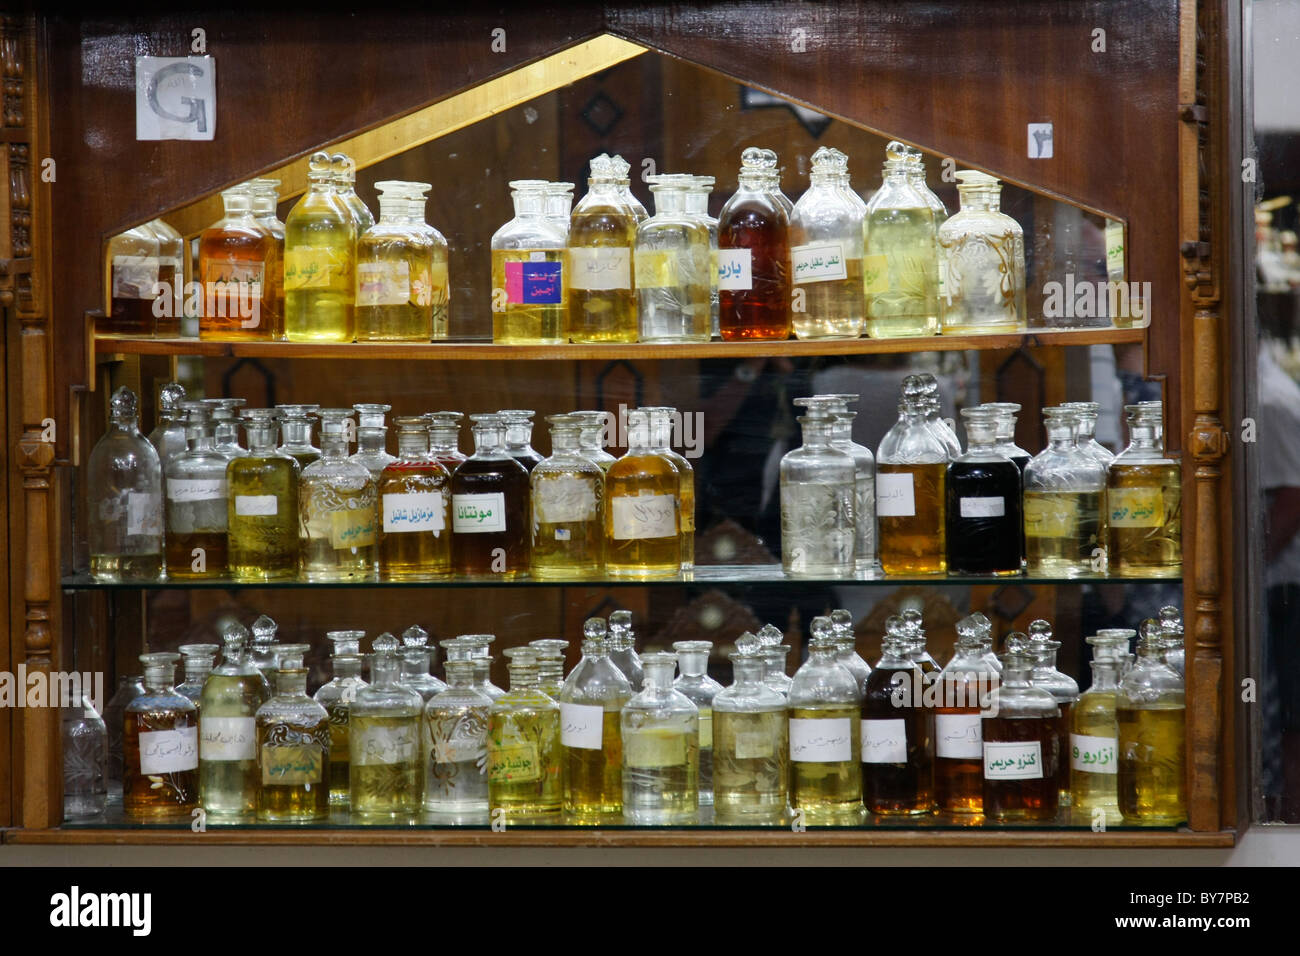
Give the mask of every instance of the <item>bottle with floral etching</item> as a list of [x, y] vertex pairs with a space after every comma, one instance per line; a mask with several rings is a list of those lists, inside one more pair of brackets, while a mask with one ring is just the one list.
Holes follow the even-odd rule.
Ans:
[[281, 644], [276, 677], [276, 693], [257, 709], [256, 720], [261, 786], [259, 790], [257, 820], [266, 823], [308, 823], [326, 819], [329, 813], [331, 778], [330, 747], [331, 735], [329, 717], [324, 707], [306, 695], [307, 669], [304, 665], [304, 656], [310, 648], [304, 644]]
[[787, 709], [784, 696], [763, 681], [765, 667], [758, 638], [747, 632], [738, 637], [732, 656], [734, 683], [713, 697], [713, 795], [716, 818], [719, 823], [779, 823], [783, 821], [789, 800], [789, 780], [790, 774]]
[[1001, 182], [987, 174], [970, 169], [956, 172], [961, 208], [938, 228], [938, 239], [946, 269], [941, 307], [943, 332], [947, 334], [966, 334], [976, 332], [1013, 332], [1026, 328], [1025, 260], [1023, 230], [1015, 220], [1000, 211]]
[[850, 454], [834, 447], [831, 441], [833, 426], [830, 417], [810, 414], [798, 418], [803, 431], [803, 445], [783, 456], [780, 466], [781, 540], [783, 570], [786, 574], [797, 577], [849, 577], [854, 573], [856, 528], [854, 507], [856, 475], [854, 459]]
[[407, 819], [422, 807], [424, 768], [420, 746], [424, 700], [419, 693], [401, 683], [401, 661], [397, 654], [398, 642], [391, 634], [382, 634], [374, 639], [371, 661], [371, 684], [358, 690], [349, 712], [350, 806], [352, 814], [365, 822]]
[[887, 144], [882, 187], [872, 198], [867, 218], [863, 266], [867, 334], [872, 337], [888, 337], [933, 335], [939, 331], [938, 275], [934, 213], [925, 199], [908, 181], [907, 147], [897, 142]]
[[492, 699], [475, 687], [473, 660], [448, 660], [444, 666], [448, 688], [429, 700], [424, 709], [424, 749], [425, 759], [424, 810], [440, 814], [470, 814], [486, 812], [488, 808], [487, 759], [487, 728]]
[[376, 484], [367, 468], [347, 458], [348, 440], [353, 412], [349, 409], [321, 409], [322, 458], [303, 470], [301, 481], [300, 512], [303, 575], [311, 581], [335, 581], [369, 579], [375, 574], [377, 499]]

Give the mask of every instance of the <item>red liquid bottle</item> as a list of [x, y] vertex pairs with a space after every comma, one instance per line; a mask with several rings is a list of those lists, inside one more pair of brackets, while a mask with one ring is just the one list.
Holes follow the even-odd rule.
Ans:
[[761, 151], [751, 146], [743, 152], [738, 190], [723, 207], [719, 218], [718, 261], [719, 329], [723, 340], [787, 339], [791, 334], [788, 216], [772, 189], [772, 173], [764, 164]]

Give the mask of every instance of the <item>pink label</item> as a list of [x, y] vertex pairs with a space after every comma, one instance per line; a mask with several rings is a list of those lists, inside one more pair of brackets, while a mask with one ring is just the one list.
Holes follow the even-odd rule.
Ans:
[[517, 261], [504, 263], [506, 282], [507, 301], [511, 303], [518, 303], [522, 301], [523, 277], [523, 263]]

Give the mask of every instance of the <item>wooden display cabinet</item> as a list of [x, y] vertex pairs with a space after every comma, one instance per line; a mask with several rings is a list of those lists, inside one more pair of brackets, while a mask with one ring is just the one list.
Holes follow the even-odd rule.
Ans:
[[[305, 17], [271, 12], [146, 16], [117, 20], [39, 15], [4, 19], [0, 47], [4, 84], [0, 305], [5, 311], [7, 523], [0, 523], [10, 625], [2, 645], [11, 670], [53, 671], [75, 655], [78, 669], [124, 668], [157, 623], [159, 592], [187, 622], [219, 607], [212, 588], [92, 587], [76, 576], [80, 470], [102, 428], [107, 391], [120, 382], [141, 388], [145, 422], [152, 420], [153, 385], [197, 356], [208, 386], [273, 402], [350, 374], [349, 403], [423, 387], [448, 396], [438, 407], [560, 407], [577, 394], [690, 407], [680, 391], [706, 359], [875, 356], [904, 352], [974, 351], [982, 383], [1035, 407], [1066, 398], [1065, 347], [1107, 344], [1139, 348], [1144, 377], [1163, 383], [1169, 449], [1182, 454], [1189, 823], [1178, 830], [884, 826], [815, 831], [696, 829], [231, 829], [62, 827], [59, 711], [0, 709], [0, 733], [11, 759], [0, 760], [0, 822], [5, 842], [331, 844], [923, 846], [1229, 846], [1244, 823], [1232, 676], [1239, 653], [1224, 570], [1233, 567], [1225, 399], [1231, 364], [1223, 312], [1228, 173], [1226, 119], [1232, 94], [1228, 37], [1236, 21], [1227, 2], [1004, 3], [824, 3], [524, 7], [451, 19], [411, 13]], [[868, 136], [900, 139], [1030, 189], [1043, 202], [1060, 200], [1127, 224], [1127, 279], [1150, 282], [1149, 327], [904, 340], [507, 348], [482, 342], [326, 345], [96, 338], [92, 313], [103, 305], [104, 243], [123, 228], [163, 215], [190, 238], [216, 217], [219, 190], [259, 174], [281, 178], [283, 201], [304, 189], [306, 155], [325, 146], [428, 179], [422, 148], [440, 157], [433, 200], [473, 204], [480, 185], [457, 171], [483, 159], [450, 152], [448, 136], [469, 150], [516, 143], [496, 117], [557, 89], [594, 96], [602, 81], [616, 84], [662, 157], [684, 154], [676, 119], [725, 126], [696, 88], [673, 84], [684, 66], [813, 108]], [[135, 141], [134, 55], [189, 55], [197, 28], [220, 66], [214, 141]], [[496, 586], [463, 592], [464, 603], [547, 614], [567, 637], [614, 597], [644, 611], [675, 585], [623, 589], [596, 582], [585, 587]], [[572, 96], [533, 118], [573, 152], [585, 148], [575, 126], [588, 112]], [[357, 597], [342, 589], [266, 591], [267, 604], [317, 602], [319, 626]], [[486, 170], [493, 192], [470, 238], [485, 248], [510, 171]], [[706, 152], [691, 168], [718, 176], [721, 199], [737, 155]], [[1053, 157], [1033, 159], [1029, 123], [1053, 123]], [[438, 614], [458, 588], [406, 589]], [[858, 185], [873, 181], [877, 153], [851, 154]], [[791, 588], [738, 573], [718, 587]], [[619, 65], [653, 54], [655, 74], [618, 74]], [[671, 122], [645, 75], [675, 100]], [[1056, 611], [1078, 606], [1065, 584]], [[560, 171], [591, 154], [557, 157]]]

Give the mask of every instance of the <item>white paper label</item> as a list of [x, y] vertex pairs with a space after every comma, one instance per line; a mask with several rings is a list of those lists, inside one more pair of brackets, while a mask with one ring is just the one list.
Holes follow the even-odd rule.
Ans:
[[1070, 734], [1071, 769], [1083, 772], [1105, 774], [1117, 774], [1118, 739], [1077, 734]]
[[797, 284], [833, 280], [842, 280], [847, 278], [847, 267], [842, 245], [838, 243], [825, 243], [791, 247], [791, 258], [793, 274], [793, 282]]
[[159, 497], [149, 493], [131, 491], [127, 497], [127, 535], [155, 535], [162, 533], [161, 520], [161, 501]]
[[538, 479], [533, 500], [537, 523], [549, 524], [589, 521], [596, 519], [596, 496], [592, 484], [579, 478], [567, 477]]
[[388, 533], [427, 531], [440, 532], [445, 526], [445, 497], [441, 492], [387, 493], [382, 497], [383, 519], [383, 532]]
[[143, 732], [139, 734], [140, 770], [143, 775], [158, 775], [197, 769], [199, 756], [198, 727], [187, 727], [172, 730]]
[[984, 776], [988, 779], [1012, 780], [1017, 779], [1037, 779], [1043, 777], [1041, 741], [1029, 742], [985, 742], [983, 746], [984, 756]]
[[200, 717], [200, 758], [205, 761], [232, 761], [253, 760], [256, 756], [256, 722], [254, 717]]
[[648, 539], [671, 537], [677, 535], [676, 506], [676, 497], [671, 495], [647, 495], [643, 496], [614, 498], [612, 503], [613, 521], [613, 536], [615, 540]]
[[405, 305], [410, 299], [409, 263], [404, 259], [393, 262], [366, 262], [357, 264], [357, 289], [356, 306], [363, 307]]
[[707, 707], [699, 707], [699, 745], [701, 749], [712, 749], [713, 743], [713, 713], [711, 708]]
[[112, 265], [112, 288], [111, 297], [117, 299], [150, 299], [155, 297], [154, 288], [159, 280], [160, 258], [145, 256], [114, 255]]
[[654, 769], [684, 765], [687, 761], [687, 734], [670, 731], [663, 732], [643, 731], [625, 735], [623, 739], [625, 767], [641, 769]]
[[379, 765], [413, 761], [417, 758], [418, 725], [414, 723], [407, 726], [393, 727], [373, 727], [360, 731], [353, 727], [349, 740], [351, 762], [357, 765]]
[[1000, 496], [995, 497], [964, 497], [960, 499], [960, 517], [965, 518], [976, 518], [1003, 517], [1005, 513], [1005, 499]]
[[169, 500], [177, 502], [191, 502], [224, 499], [227, 493], [227, 483], [225, 479], [169, 479], [166, 483], [166, 492]]
[[567, 250], [569, 261], [569, 289], [596, 291], [631, 289], [631, 248], [571, 247]]
[[980, 714], [951, 714], [937, 713], [935, 719], [936, 756], [954, 759], [976, 759], [982, 757], [982, 727]]
[[877, 473], [876, 478], [876, 508], [878, 517], [906, 517], [915, 515], [915, 505], [913, 475], [909, 471], [899, 473]]
[[907, 762], [906, 720], [899, 718], [895, 719], [862, 719], [861, 724], [861, 762], [866, 763], [894, 764]]
[[791, 718], [789, 722], [790, 757], [793, 762], [835, 762], [853, 759], [850, 718]]
[[235, 499], [235, 512], [237, 516], [275, 516], [278, 512], [277, 499], [276, 495], [237, 495]]
[[752, 290], [752, 252], [746, 248], [737, 249], [719, 249], [717, 253], [717, 289], [722, 290]]
[[579, 749], [598, 750], [602, 749], [604, 711], [604, 707], [561, 702], [560, 706], [561, 716], [561, 741], [564, 746]]
[[472, 533], [502, 532], [506, 530], [506, 519], [504, 503], [504, 493], [496, 493], [454, 495], [452, 503], [453, 519], [453, 530], [455, 534]]

